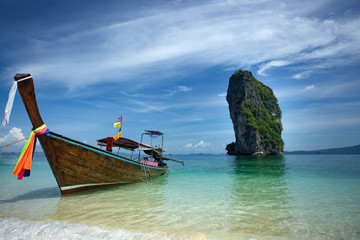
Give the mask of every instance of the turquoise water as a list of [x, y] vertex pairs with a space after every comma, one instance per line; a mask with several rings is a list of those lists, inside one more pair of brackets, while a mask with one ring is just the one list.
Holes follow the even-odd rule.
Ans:
[[171, 170], [166, 175], [153, 179], [151, 184], [139, 183], [98, 189], [61, 197], [56, 183], [44, 156], [36, 156], [34, 161], [30, 178], [19, 181], [11, 174], [18, 156], [0, 156], [0, 239], [90, 239], [360, 239], [360, 155], [288, 155], [273, 157], [240, 157], [216, 155], [190, 155], [188, 156], [170, 156], [175, 159], [185, 161], [186, 165], [169, 162]]

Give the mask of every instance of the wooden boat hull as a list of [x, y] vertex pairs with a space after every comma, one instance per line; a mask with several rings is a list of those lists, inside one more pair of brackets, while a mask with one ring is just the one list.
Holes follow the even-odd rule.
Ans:
[[[123, 184], [142, 181], [146, 181], [144, 173], [139, 162], [93, 147], [51, 132], [49, 135], [39, 137], [40, 142], [47, 158], [60, 189], [61, 193], [65, 194], [108, 185]], [[153, 177], [166, 173], [167, 168], [149, 166], [150, 176]]]
[[[146, 166], [147, 172], [144, 172], [140, 162], [129, 159], [78, 141], [51, 132], [47, 135], [39, 136], [39, 140], [56, 180], [62, 194], [66, 194], [103, 186], [110, 185], [131, 183], [135, 182], [146, 181], [146, 177], [152, 177], [161, 175], [167, 172], [167, 167]], [[32, 78], [22, 81], [21, 79], [25, 77], [29, 78], [30, 74], [17, 74], [14, 79], [18, 82], [18, 88], [31, 121], [34, 129], [42, 125], [43, 122], [38, 110], [34, 90]]]

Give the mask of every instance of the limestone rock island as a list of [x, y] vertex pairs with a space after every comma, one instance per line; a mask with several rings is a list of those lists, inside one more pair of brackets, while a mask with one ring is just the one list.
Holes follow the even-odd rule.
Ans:
[[281, 119], [282, 115], [278, 102], [271, 88], [266, 86], [254, 78], [250, 71], [237, 70], [230, 78], [226, 98], [229, 105], [230, 116], [232, 120], [235, 133], [236, 142], [227, 145], [226, 150], [229, 155], [279, 155], [283, 154], [284, 143], [281, 137], [282, 127]]

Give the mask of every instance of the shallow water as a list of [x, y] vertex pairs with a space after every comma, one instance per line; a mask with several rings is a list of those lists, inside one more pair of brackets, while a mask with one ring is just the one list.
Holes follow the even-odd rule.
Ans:
[[152, 184], [140, 183], [108, 187], [65, 196], [61, 197], [50, 168], [43, 156], [36, 156], [34, 161], [30, 178], [19, 181], [11, 174], [16, 161], [17, 156], [1, 156], [0, 162], [0, 237], [17, 239], [21, 237], [25, 239], [46, 239], [50, 236], [55, 239], [100, 239], [104, 238], [125, 239], [254, 239], [360, 239], [360, 155], [287, 155], [279, 157], [239, 157], [216, 155], [171, 156], [186, 163], [185, 167], [175, 163], [169, 163], [171, 170], [167, 175], [152, 179]]

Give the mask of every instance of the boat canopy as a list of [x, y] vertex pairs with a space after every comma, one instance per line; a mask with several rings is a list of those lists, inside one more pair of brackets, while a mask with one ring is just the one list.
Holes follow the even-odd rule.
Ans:
[[[115, 141], [114, 139], [113, 144], [114, 147], [118, 147], [123, 148], [129, 150], [134, 150], [138, 148], [142, 145], [141, 144], [133, 140], [126, 138], [121, 137]], [[106, 146], [107, 142], [107, 138], [105, 138], [97, 140], [99, 146]], [[146, 145], [143, 146], [146, 147]]]
[[145, 130], [145, 131], [144, 135], [145, 134], [153, 136], [163, 136], [164, 134], [159, 131], [151, 130]]
[[[133, 150], [138, 149], [143, 151], [146, 150], [154, 150], [159, 151], [161, 152], [162, 150], [150, 145], [142, 143], [140, 143], [130, 139], [121, 137], [115, 141], [114, 139], [112, 145], [114, 147], [118, 147], [133, 151]], [[97, 140], [99, 146], [106, 146], [107, 144], [107, 138], [103, 138]]]

